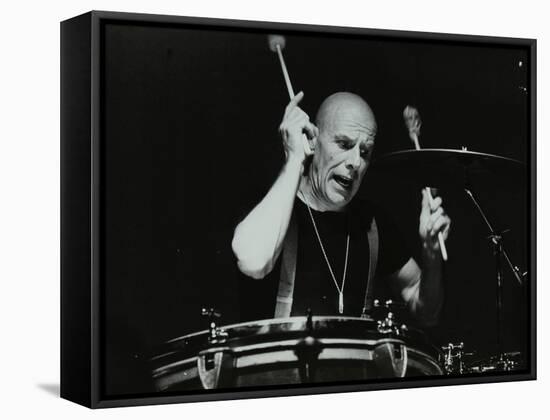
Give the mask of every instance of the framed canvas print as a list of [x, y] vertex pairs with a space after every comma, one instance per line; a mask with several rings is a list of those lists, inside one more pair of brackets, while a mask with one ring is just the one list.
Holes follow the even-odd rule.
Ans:
[[62, 246], [61, 396], [89, 407], [102, 407], [536, 379], [535, 335], [535, 40], [499, 38], [104, 12], [90, 12], [61, 23], [61, 164]]

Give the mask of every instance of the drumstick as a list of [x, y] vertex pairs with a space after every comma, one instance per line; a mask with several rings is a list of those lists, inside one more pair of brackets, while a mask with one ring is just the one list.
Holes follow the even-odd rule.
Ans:
[[[277, 53], [287, 89], [288, 91], [289, 97], [292, 101], [295, 95], [284, 59], [282, 52], [286, 45], [286, 40], [283, 36], [279, 35], [268, 35], [268, 42], [270, 50]], [[305, 134], [303, 134], [303, 145], [306, 156], [308, 156], [312, 153], [308, 142]]]
[[269, 35], [268, 40], [269, 46], [271, 51], [276, 52], [278, 56], [285, 81], [288, 92], [290, 99], [291, 99], [295, 96], [293, 88], [289, 77], [287, 68], [282, 53], [282, 49], [285, 49], [286, 41], [284, 37], [279, 35]]
[[[420, 150], [420, 146], [418, 137], [420, 133], [421, 122], [419, 114], [417, 109], [408, 105], [404, 108], [403, 114], [404, 120], [409, 132], [409, 136], [414, 145], [416, 150]], [[442, 232], [438, 232], [438, 238], [441, 252], [443, 260], [447, 262], [448, 256]], [[433, 204], [433, 197], [431, 193], [431, 189], [428, 187], [424, 188], [427, 192], [429, 201], [431, 207]]]

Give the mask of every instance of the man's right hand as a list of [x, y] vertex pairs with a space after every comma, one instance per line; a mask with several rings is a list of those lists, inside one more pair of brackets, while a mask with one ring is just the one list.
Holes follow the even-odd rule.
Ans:
[[304, 161], [312, 152], [304, 150], [305, 137], [312, 139], [318, 136], [318, 129], [310, 121], [306, 113], [297, 106], [304, 96], [301, 91], [293, 98], [285, 109], [285, 113], [279, 129], [282, 138], [286, 156], [286, 162], [281, 169], [277, 178], [267, 193], [262, 199], [238, 225], [235, 230], [232, 242], [232, 248], [237, 260], [237, 264], [241, 272], [250, 277], [257, 279], [263, 278], [272, 271], [281, 252], [290, 221], [297, 192], [304, 169]]
[[306, 158], [313, 153], [309, 148], [305, 148], [303, 142], [309, 140], [316, 138], [319, 134], [318, 128], [310, 121], [309, 117], [298, 105], [304, 96], [304, 92], [299, 92], [289, 103], [285, 109], [283, 119], [279, 127], [279, 131], [281, 135], [287, 161], [291, 160], [295, 160], [303, 163]]

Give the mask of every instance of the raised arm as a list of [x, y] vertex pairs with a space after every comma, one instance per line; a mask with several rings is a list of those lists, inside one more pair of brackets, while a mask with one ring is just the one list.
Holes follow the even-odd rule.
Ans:
[[276, 180], [266, 195], [238, 225], [235, 230], [232, 242], [232, 248], [237, 260], [238, 267], [244, 274], [257, 279], [265, 277], [272, 269], [281, 251], [283, 242], [287, 231], [297, 191], [303, 171], [304, 162], [307, 157], [302, 141], [305, 134], [310, 140], [318, 135], [318, 130], [310, 121], [306, 113], [297, 106], [304, 96], [301, 91], [287, 105], [282, 122], [279, 128], [285, 152], [285, 162]]

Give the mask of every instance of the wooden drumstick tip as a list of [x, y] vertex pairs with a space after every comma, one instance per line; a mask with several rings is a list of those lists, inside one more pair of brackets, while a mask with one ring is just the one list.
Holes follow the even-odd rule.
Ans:
[[268, 35], [268, 42], [270, 50], [274, 52], [278, 55], [280, 63], [286, 86], [288, 91], [289, 97], [291, 99], [295, 96], [290, 79], [283, 56], [282, 51], [286, 45], [286, 41], [284, 37], [280, 35]]
[[268, 35], [268, 41], [269, 47], [272, 52], [277, 52], [277, 47], [278, 45], [281, 50], [285, 49], [286, 41], [285, 36], [272, 34], [273, 35]]
[[[282, 52], [286, 44], [286, 40], [284, 36], [272, 34], [273, 35], [268, 35], [268, 42], [270, 50], [278, 55], [279, 60], [281, 68], [287, 89], [289, 97], [292, 101], [295, 95]], [[309, 145], [307, 138], [303, 133], [302, 140], [305, 156], [311, 155], [312, 151]]]
[[409, 136], [414, 145], [416, 150], [420, 150], [418, 138], [420, 134], [421, 121], [420, 116], [418, 110], [414, 107], [407, 105], [403, 111], [403, 115], [404, 121], [409, 133]]

